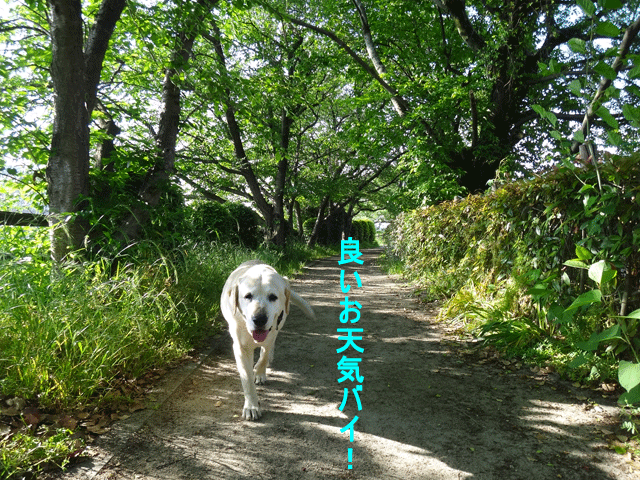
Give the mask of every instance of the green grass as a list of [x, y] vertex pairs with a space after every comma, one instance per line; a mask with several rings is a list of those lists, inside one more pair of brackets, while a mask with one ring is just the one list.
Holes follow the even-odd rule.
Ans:
[[28, 478], [19, 476], [32, 471], [55, 468], [63, 468], [84, 449], [84, 442], [79, 439], [74, 439], [71, 430], [58, 429], [50, 435], [42, 435], [38, 436], [22, 433], [18, 433], [9, 438], [0, 441], [0, 478]]
[[388, 249], [384, 249], [386, 250], [378, 257], [378, 262], [382, 270], [386, 273], [392, 275], [402, 275], [404, 272], [404, 265], [402, 260], [390, 253]]
[[[4, 294], [0, 304], [0, 327], [4, 344], [0, 356], [0, 371], [6, 372], [0, 380], [0, 391], [5, 395], [17, 396], [30, 400], [37, 395], [39, 405], [45, 408], [72, 408], [79, 404], [85, 404], [117, 376], [135, 376], [145, 369], [165, 363], [183, 355], [188, 347], [186, 340], [179, 332], [186, 321], [184, 308], [179, 308], [180, 299], [172, 295], [171, 284], [174, 276], [166, 262], [160, 261], [150, 266], [122, 268], [111, 278], [108, 265], [102, 262], [69, 266], [42, 279], [40, 270], [30, 277], [27, 271], [11, 273], [12, 284], [4, 275]], [[33, 280], [38, 288], [30, 288]]]
[[[42, 411], [71, 411], [126, 401], [113, 387], [119, 380], [136, 378], [151, 369], [165, 367], [222, 329], [219, 314], [219, 297], [228, 274], [244, 261], [259, 258], [273, 265], [284, 275], [294, 276], [309, 259], [336, 253], [328, 249], [310, 249], [293, 241], [283, 252], [270, 247], [254, 251], [227, 244], [189, 244], [165, 253], [153, 245], [138, 245], [122, 253], [117, 263], [106, 259], [78, 262], [53, 269], [46, 253], [46, 243], [42, 242], [40, 250], [24, 256], [14, 247], [10, 259], [0, 260], [0, 400], [18, 397]], [[1, 478], [25, 472], [46, 462], [63, 463], [75, 441], [64, 431], [34, 437], [25, 430], [0, 439]], [[8, 245], [0, 239], [0, 247]]]
[[[530, 297], [525, 293], [527, 289], [511, 276], [495, 283], [489, 281], [481, 282], [470, 279], [451, 294], [451, 288], [437, 281], [442, 276], [442, 272], [422, 271], [420, 278], [415, 278], [414, 287], [419, 290], [422, 298], [429, 300], [444, 299], [438, 315], [439, 320], [445, 322], [453, 321], [462, 323], [466, 332], [477, 337], [482, 337], [486, 343], [495, 346], [507, 357], [517, 357], [529, 364], [549, 366], [568, 379], [594, 385], [604, 382], [614, 382], [617, 378], [617, 360], [610, 350], [583, 354], [575, 348], [575, 344], [588, 338], [596, 321], [583, 316], [561, 329], [559, 325], [541, 320]], [[405, 274], [403, 261], [389, 252], [381, 256], [381, 265], [388, 273]], [[451, 275], [460, 275], [453, 265]], [[576, 361], [580, 355], [584, 355], [578, 366]]]

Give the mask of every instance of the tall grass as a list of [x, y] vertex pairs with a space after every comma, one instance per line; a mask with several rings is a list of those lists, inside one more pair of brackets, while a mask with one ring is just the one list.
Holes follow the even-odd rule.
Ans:
[[[162, 367], [177, 359], [220, 330], [219, 299], [226, 278], [241, 262], [257, 258], [273, 265], [284, 275], [292, 276], [310, 259], [336, 253], [330, 249], [310, 248], [293, 240], [285, 250], [266, 247], [254, 251], [234, 245], [211, 243], [189, 243], [168, 251], [149, 243], [134, 246], [122, 252], [117, 259], [101, 258], [54, 267], [49, 261], [45, 229], [36, 230], [0, 226], [0, 401], [17, 397], [43, 410], [70, 411], [126, 401], [115, 387], [120, 379], [134, 379], [153, 367]], [[46, 464], [63, 466], [79, 450], [78, 441], [69, 430], [58, 430], [49, 435], [33, 435], [29, 429], [0, 437], [0, 478], [12, 478], [37, 469]]]
[[219, 297], [227, 275], [245, 260], [259, 258], [276, 266], [285, 274], [291, 275], [307, 260], [318, 253], [296, 243], [283, 252], [271, 249], [252, 251], [231, 244], [187, 244], [170, 252], [162, 252], [152, 246], [138, 246], [123, 254], [116, 264], [106, 258], [72, 264], [53, 270], [44, 257], [15, 258], [0, 263], [0, 395], [36, 399], [43, 408], [75, 408], [90, 402], [99, 402], [115, 377], [134, 378], [150, 368], [162, 366], [182, 356], [200, 341], [219, 330]]
[[[0, 301], [0, 327], [3, 333], [0, 360], [0, 371], [6, 372], [0, 380], [1, 392], [29, 399], [37, 395], [41, 406], [68, 407], [85, 402], [96, 394], [97, 390], [106, 388], [116, 375], [134, 376], [146, 368], [166, 362], [184, 353], [186, 345], [177, 333], [180, 326], [178, 302], [170, 293], [166, 264], [161, 262], [144, 268], [123, 268], [112, 278], [104, 262], [69, 266], [53, 274], [51, 278], [35, 278], [41, 288], [29, 288], [34, 278], [28, 268], [19, 273], [12, 272], [13, 283], [4, 283], [2, 290], [12, 292]], [[9, 269], [14, 270], [19, 265], [12, 265]]]

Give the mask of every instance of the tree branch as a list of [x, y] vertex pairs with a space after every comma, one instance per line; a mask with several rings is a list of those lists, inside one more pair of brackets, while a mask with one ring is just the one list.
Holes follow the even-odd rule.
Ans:
[[316, 26], [281, 11], [263, 1], [257, 0], [259, 4], [279, 18], [299, 26], [306, 28], [330, 39], [335, 43], [343, 50], [385, 90], [389, 93], [394, 101], [394, 106], [397, 112], [401, 116], [405, 116], [409, 109], [405, 100], [401, 97], [396, 89], [385, 81], [374, 67], [366, 61], [352, 49], [349, 46], [346, 42], [339, 37], [336, 33], [321, 27]]
[[221, 203], [225, 203], [226, 199], [222, 198], [206, 189], [200, 185], [184, 174], [177, 174], [178, 179], [179, 178], [191, 186], [207, 199], [215, 201]]
[[[266, 199], [262, 192], [262, 190], [244, 150], [241, 130], [236, 120], [234, 108], [229, 87], [225, 87], [224, 92], [225, 116], [234, 147], [235, 156], [242, 165], [241, 174], [245, 179], [258, 209], [259, 209], [268, 225], [272, 224], [273, 218], [273, 208]], [[222, 46], [220, 30], [215, 19], [212, 19], [211, 24], [213, 35], [207, 33], [202, 36], [211, 42], [217, 55], [219, 67], [221, 74], [226, 80], [230, 77], [226, 65], [226, 57]]]
[[[386, 69], [379, 56], [373, 40], [370, 27], [364, 6], [360, 0], [352, 0], [358, 12], [361, 24], [366, 49], [376, 71], [380, 77], [386, 73]], [[401, 117], [407, 114], [408, 108], [406, 101], [394, 90], [395, 94], [388, 90], [392, 94], [391, 99], [395, 109]]]
[[[611, 66], [617, 75], [623, 66], [623, 61], [629, 51], [631, 45], [640, 30], [640, 17], [638, 17], [626, 30], [618, 51], [618, 55]], [[595, 115], [606, 90], [612, 84], [612, 79], [608, 78], [602, 77], [597, 91], [584, 116], [581, 129], [584, 138], [587, 137], [590, 123]], [[579, 142], [574, 141], [571, 147], [571, 152], [576, 154], [579, 148]]]
[[4, 211], [0, 211], [0, 225], [22, 226], [43, 227], [47, 227], [48, 225], [47, 216], [41, 214], [27, 213]]
[[93, 24], [89, 32], [86, 46], [84, 54], [85, 62], [85, 88], [86, 102], [89, 119], [95, 106], [97, 91], [100, 80], [100, 76], [105, 55], [112, 35], [116, 25], [126, 4], [126, 0], [103, 0], [97, 13]]
[[434, 4], [450, 15], [460, 36], [471, 49], [475, 52], [483, 50], [486, 46], [484, 39], [476, 32], [467, 15], [466, 10], [465, 0], [432, 0]]
[[222, 164], [222, 161], [220, 160], [209, 158], [210, 159], [205, 159], [191, 155], [186, 155], [180, 154], [176, 156], [181, 159], [187, 159], [192, 160], [201, 164], [207, 164], [211, 165], [212, 164], [217, 166], [223, 171], [230, 174], [234, 175], [238, 175], [242, 176], [243, 172], [239, 170], [228, 167]]

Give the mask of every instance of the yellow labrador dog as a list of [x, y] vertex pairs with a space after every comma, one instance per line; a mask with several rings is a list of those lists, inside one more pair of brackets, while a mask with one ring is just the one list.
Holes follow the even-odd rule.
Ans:
[[[283, 326], [289, 311], [290, 303], [297, 305], [310, 317], [316, 316], [309, 304], [290, 288], [290, 283], [288, 279], [279, 275], [274, 268], [258, 260], [253, 260], [242, 264], [230, 274], [224, 286], [221, 298], [221, 311], [228, 324], [233, 343], [234, 353], [241, 380], [245, 398], [242, 415], [245, 420], [258, 420], [261, 415], [255, 384], [263, 384], [266, 380], [266, 367], [273, 359], [274, 345], [278, 332]], [[254, 350], [261, 346], [261, 353], [254, 372], [253, 366]]]

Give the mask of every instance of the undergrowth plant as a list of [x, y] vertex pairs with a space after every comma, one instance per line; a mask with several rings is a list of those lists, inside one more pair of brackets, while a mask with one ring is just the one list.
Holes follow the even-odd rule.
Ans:
[[[628, 392], [620, 400], [638, 402], [635, 394], [640, 376], [636, 376], [638, 344], [636, 310], [640, 305], [637, 293], [640, 280], [640, 155], [629, 157], [605, 157], [596, 165], [568, 161], [542, 175], [508, 183], [493, 191], [402, 214], [388, 229], [388, 256], [403, 260], [405, 274], [425, 290], [427, 299], [446, 298], [440, 317], [460, 319], [485, 339], [512, 353], [553, 365], [571, 378], [604, 381], [614, 376]], [[585, 353], [586, 344], [595, 347]]]
[[[610, 313], [609, 319], [604, 322], [605, 330], [592, 332], [588, 340], [574, 343], [583, 352], [572, 361], [570, 366], [576, 368], [588, 362], [602, 345], [606, 346], [605, 353], [620, 359], [618, 369], [618, 380], [620, 384], [626, 391], [619, 399], [620, 403], [626, 405], [640, 403], [640, 339], [637, 334], [640, 326], [640, 308], [627, 315], [614, 315]], [[592, 254], [583, 247], [577, 246], [576, 251], [578, 258], [567, 261], [565, 265], [577, 268], [588, 272], [589, 279], [593, 281], [597, 288], [589, 290], [581, 294], [566, 308], [559, 312], [557, 319], [563, 323], [573, 321], [576, 315], [594, 305], [599, 306], [604, 303], [604, 308], [600, 312], [610, 311], [612, 302], [609, 298], [615, 290], [615, 283], [618, 273], [614, 266], [605, 260], [600, 260], [592, 264], [586, 263], [593, 258]], [[633, 362], [625, 361], [625, 357], [633, 358]]]
[[71, 430], [59, 429], [48, 436], [35, 436], [22, 433], [0, 440], [0, 478], [30, 478], [29, 474], [44, 468], [52, 469], [52, 467], [63, 468], [75, 457], [84, 450], [84, 442], [79, 439], [74, 439]]
[[218, 331], [219, 297], [227, 275], [243, 261], [259, 258], [277, 267], [285, 275], [295, 273], [315, 252], [302, 245], [292, 245], [284, 252], [268, 248], [254, 251], [234, 245], [205, 243], [187, 245], [166, 253], [149, 246], [139, 246], [120, 255], [117, 262], [107, 258], [70, 263], [51, 270], [48, 263], [24, 257], [0, 262], [0, 379], [0, 394], [39, 400], [40, 406], [70, 408], [103, 398], [96, 395], [108, 389], [112, 380], [117, 377], [134, 378], [150, 368], [165, 365], [182, 356], [200, 340]]
[[[303, 244], [292, 241], [284, 251], [269, 247], [253, 250], [233, 244], [205, 242], [191, 242], [170, 250], [148, 242], [129, 247], [114, 257], [77, 256], [74, 262], [56, 266], [50, 263], [46, 238], [46, 229], [21, 237], [17, 227], [0, 227], [0, 251], [8, 252], [0, 261], [0, 408], [5, 400], [15, 399], [40, 411], [69, 411], [114, 407], [133, 401], [116, 387], [124, 380], [136, 379], [150, 369], [165, 367], [220, 330], [219, 299], [226, 278], [241, 262], [258, 258], [273, 265], [284, 275], [293, 276], [310, 259], [334, 253], [328, 249], [312, 249]], [[9, 434], [0, 430], [0, 478], [35, 470], [45, 462], [61, 465], [72, 455], [75, 442], [71, 432], [63, 431], [34, 436], [29, 429]]]

